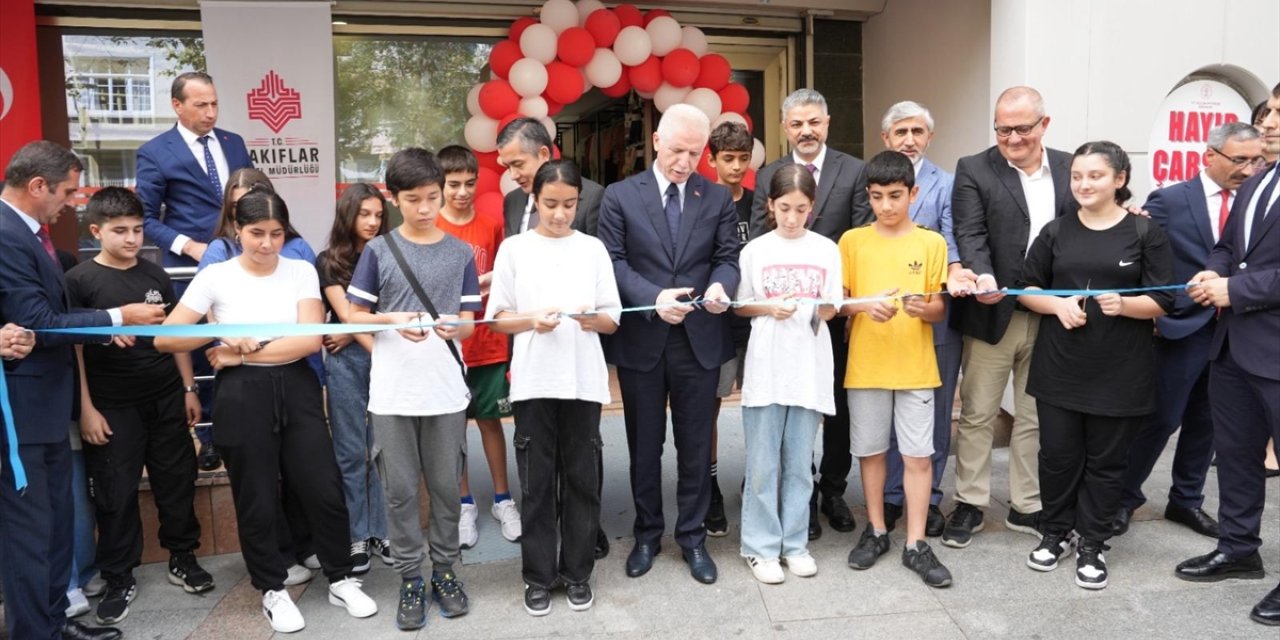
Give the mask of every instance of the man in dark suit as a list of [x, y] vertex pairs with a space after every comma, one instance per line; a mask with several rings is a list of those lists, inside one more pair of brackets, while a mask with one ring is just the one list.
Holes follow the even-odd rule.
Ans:
[[[1185, 292], [1179, 291], [1174, 312], [1156, 319], [1155, 351], [1158, 365], [1159, 410], [1131, 442], [1120, 510], [1113, 531], [1117, 536], [1127, 531], [1133, 512], [1147, 500], [1141, 490], [1173, 432], [1181, 428], [1172, 465], [1172, 483], [1164, 517], [1211, 538], [1218, 538], [1218, 523], [1202, 509], [1204, 483], [1213, 457], [1213, 431], [1208, 390], [1208, 353], [1216, 325], [1214, 310], [1196, 305]], [[1153, 219], [1165, 229], [1173, 252], [1175, 281], [1183, 283], [1202, 270], [1227, 221], [1237, 188], [1263, 166], [1262, 141], [1257, 130], [1247, 123], [1232, 122], [1211, 130], [1203, 157], [1204, 169], [1197, 177], [1150, 193], [1144, 207]]]
[[[711, 133], [705, 113], [680, 103], [664, 112], [653, 139], [656, 155], [654, 168], [607, 187], [600, 210], [599, 237], [611, 255], [623, 306], [658, 305], [655, 311], [631, 314], [606, 344], [606, 358], [618, 368], [630, 458], [630, 476], [635, 507], [635, 546], [625, 563], [628, 576], [637, 577], [650, 570], [665, 528], [662, 503], [661, 460], [666, 433], [667, 405], [670, 401], [678, 470], [678, 516], [674, 534], [694, 578], [706, 584], [716, 581], [717, 568], [706, 551], [704, 522], [710, 501], [710, 444], [720, 366], [735, 355], [727, 316], [722, 315], [739, 283], [737, 215], [729, 190], [698, 175], [695, 168]], [[687, 301], [700, 295], [703, 302], [696, 306]]]
[[[0, 556], [5, 558], [2, 571], [8, 632], [12, 638], [119, 638], [119, 630], [89, 628], [65, 619], [73, 537], [72, 470], [67, 426], [71, 419], [75, 379], [73, 343], [81, 340], [72, 336], [44, 334], [26, 358], [3, 363], [17, 441], [4, 437], [0, 458], [11, 461], [15, 447], [28, 483], [25, 491], [18, 491], [15, 465], [5, 464], [0, 476]], [[40, 141], [28, 144], [15, 153], [5, 171], [5, 188], [0, 194], [0, 319], [33, 329], [160, 323], [165, 315], [161, 306], [136, 304], [106, 311], [69, 310], [62, 270], [43, 225], [54, 221], [76, 192], [83, 167], [73, 153], [51, 142]]]
[[217, 228], [226, 179], [237, 169], [253, 166], [243, 139], [238, 135], [215, 127], [218, 114], [218, 100], [211, 76], [200, 72], [188, 72], [178, 76], [172, 83], [171, 101], [179, 122], [174, 127], [142, 145], [137, 152], [137, 194], [145, 204], [145, 236], [162, 250], [164, 266], [196, 266]]
[[[1220, 533], [1215, 551], [1183, 562], [1176, 568], [1177, 577], [1192, 581], [1215, 581], [1231, 578], [1262, 579], [1265, 574], [1258, 550], [1265, 495], [1264, 448], [1269, 437], [1280, 443], [1280, 322], [1280, 164], [1246, 181], [1238, 191], [1229, 219], [1203, 270], [1190, 279], [1190, 295], [1195, 302], [1221, 310], [1209, 352], [1210, 364], [1209, 392], [1218, 464]], [[1250, 618], [1264, 625], [1280, 625], [1280, 586], [1276, 587], [1253, 608]], [[1266, 121], [1270, 127], [1280, 127], [1280, 85], [1275, 86], [1268, 101]]]
[[[1011, 529], [1037, 536], [1041, 509], [1038, 472], [1039, 437], [1036, 404], [1024, 391], [1040, 319], [997, 289], [1016, 286], [1021, 277], [1026, 250], [1044, 225], [1056, 217], [1079, 209], [1070, 192], [1070, 154], [1043, 146], [1042, 138], [1050, 122], [1039, 93], [1031, 87], [1014, 87], [1002, 92], [996, 103], [994, 118], [996, 146], [958, 161], [952, 201], [956, 240], [963, 268], [950, 273], [947, 289], [957, 296], [951, 310], [951, 321], [964, 335], [960, 396], [962, 405], [957, 435], [956, 506], [943, 532], [942, 543], [962, 549], [983, 526], [983, 511], [990, 501], [991, 453], [995, 424], [1010, 373], [1014, 375], [1015, 415], [1009, 451], [1011, 509], [1004, 524]], [[984, 293], [975, 297], [961, 297], [975, 291]]]
[[[774, 173], [782, 166], [793, 163], [807, 166], [817, 183], [816, 200], [808, 228], [838, 243], [845, 231], [872, 221], [863, 161], [826, 146], [830, 119], [825, 98], [813, 89], [799, 89], [786, 98], [782, 106], [782, 125], [793, 151], [760, 170], [757, 176], [752, 212], [751, 237], [757, 237], [765, 232], [768, 187]], [[849, 439], [849, 413], [843, 381], [848, 357], [846, 318], [837, 317], [828, 322], [834, 355], [836, 415], [824, 417], [822, 436], [824, 451], [811, 503], [809, 537], [814, 540], [823, 533], [817, 517], [819, 508], [829, 519], [831, 526], [838, 531], [852, 531], [856, 524], [843, 497], [852, 463]]]
[[[499, 160], [520, 188], [508, 193], [504, 199], [505, 236], [509, 237], [537, 227], [537, 213], [533, 210], [531, 194], [535, 175], [540, 167], [552, 157], [552, 140], [546, 129], [538, 120], [522, 117], [511, 121], [497, 136]], [[576, 214], [572, 227], [576, 230], [594, 236], [597, 232], [599, 208], [604, 189], [601, 185], [584, 177]]]

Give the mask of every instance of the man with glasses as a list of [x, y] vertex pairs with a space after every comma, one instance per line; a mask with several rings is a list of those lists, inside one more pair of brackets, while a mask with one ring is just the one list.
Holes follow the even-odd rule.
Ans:
[[955, 296], [951, 322], [964, 333], [960, 394], [962, 406], [957, 436], [956, 504], [942, 535], [943, 544], [960, 549], [969, 545], [973, 534], [983, 528], [983, 507], [989, 506], [992, 448], [995, 424], [1011, 370], [1014, 376], [1015, 418], [1009, 447], [1010, 509], [1004, 524], [1010, 529], [1037, 536], [1041, 509], [1038, 472], [1039, 434], [1036, 404], [1024, 390], [1040, 319], [998, 289], [1015, 286], [1021, 278], [1025, 253], [1044, 225], [1058, 216], [1075, 212], [1079, 208], [1069, 189], [1070, 154], [1044, 147], [1042, 140], [1049, 123], [1040, 94], [1031, 87], [1013, 87], [1003, 92], [996, 101], [994, 124], [996, 146], [958, 161], [952, 203], [955, 236], [963, 269], [952, 270], [947, 287]]
[[[1141, 489], [1173, 432], [1181, 427], [1172, 466], [1172, 482], [1164, 518], [1186, 526], [1199, 534], [1216, 539], [1219, 534], [1218, 523], [1202, 509], [1204, 484], [1213, 455], [1213, 433], [1208, 390], [1210, 344], [1217, 324], [1215, 310], [1195, 304], [1186, 292], [1179, 291], [1173, 313], [1156, 319], [1155, 351], [1157, 360], [1159, 410], [1132, 441], [1120, 509], [1113, 527], [1114, 536], [1127, 532], [1134, 511], [1147, 501]], [[1227, 222], [1238, 187], [1264, 166], [1262, 138], [1252, 125], [1234, 121], [1211, 130], [1200, 176], [1150, 193], [1144, 208], [1167, 232], [1174, 259], [1174, 282], [1186, 282], [1203, 269]]]

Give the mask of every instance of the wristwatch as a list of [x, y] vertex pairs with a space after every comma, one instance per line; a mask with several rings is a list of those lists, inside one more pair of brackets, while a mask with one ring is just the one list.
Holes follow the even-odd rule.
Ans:
[[194, 384], [193, 385], [185, 386], [183, 388], [184, 392], [189, 393], [199, 393], [199, 386]]

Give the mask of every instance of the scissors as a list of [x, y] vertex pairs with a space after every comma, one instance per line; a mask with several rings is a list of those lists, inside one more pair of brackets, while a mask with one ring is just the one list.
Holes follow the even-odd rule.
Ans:
[[[1087, 300], [1092, 296], [1086, 295], [1081, 298], [1080, 303], [1080, 308], [1082, 312], [1086, 312], [1086, 304]], [[1087, 292], [1091, 291], [1091, 279], [1092, 278], [1088, 279], [1086, 284], [1085, 291]]]

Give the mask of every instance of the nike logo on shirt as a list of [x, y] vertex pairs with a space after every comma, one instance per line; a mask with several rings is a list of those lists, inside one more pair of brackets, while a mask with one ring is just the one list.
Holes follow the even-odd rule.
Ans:
[[1125, 261], [1121, 260], [1120, 262], [1119, 260], [1119, 266], [1122, 267], [1130, 266], [1130, 265], [1134, 264], [1134, 261]]

